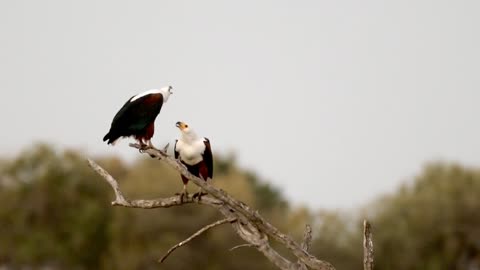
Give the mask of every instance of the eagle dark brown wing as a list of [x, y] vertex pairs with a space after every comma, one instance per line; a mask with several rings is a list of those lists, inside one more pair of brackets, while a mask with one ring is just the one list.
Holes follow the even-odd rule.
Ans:
[[208, 169], [208, 172], [209, 178], [213, 178], [213, 156], [212, 154], [210, 142], [208, 138], [204, 138], [205, 149], [203, 155], [202, 155], [204, 162], [205, 162]]
[[175, 142], [174, 149], [174, 153], [175, 159], [179, 159], [178, 158], [180, 154], [177, 150], [176, 148], [178, 141], [177, 139]]
[[129, 99], [116, 114], [113, 120], [109, 131], [102, 140], [104, 141], [108, 140], [108, 145], [120, 137], [135, 135], [139, 133], [143, 133], [146, 128], [154, 122], [162, 107], [163, 101], [163, 94], [151, 94], [139, 98], [132, 101], [134, 96]]

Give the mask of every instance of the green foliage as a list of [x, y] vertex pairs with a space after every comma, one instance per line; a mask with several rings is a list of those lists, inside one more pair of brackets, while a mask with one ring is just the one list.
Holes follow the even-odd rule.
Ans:
[[358, 229], [360, 224], [356, 224], [352, 221], [352, 217], [348, 214], [339, 212], [327, 211], [319, 211], [316, 215], [317, 224], [313, 229], [315, 237], [312, 247], [312, 252], [320, 258], [327, 260], [335, 266], [337, 270], [359, 269], [363, 268], [362, 238], [361, 231]]
[[[7, 265], [15, 268], [42, 269], [47, 266], [51, 269], [114, 269], [123, 270], [160, 268], [156, 261], [168, 248], [187, 237], [203, 226], [220, 218], [219, 214], [209, 208], [196, 205], [150, 210], [111, 207], [110, 202], [113, 195], [110, 187], [87, 167], [84, 154], [73, 151], [61, 151], [50, 146], [38, 144], [12, 159], [0, 158], [0, 266]], [[312, 251], [315, 255], [332, 263], [339, 270], [362, 269], [362, 219], [367, 216], [373, 226], [376, 269], [420, 270], [453, 269], [480, 269], [480, 171], [455, 165], [438, 163], [427, 166], [422, 173], [395, 193], [378, 199], [363, 208], [350, 212], [320, 210], [315, 212], [305, 207], [290, 208], [280, 191], [258, 178], [254, 173], [240, 169], [236, 164], [234, 156], [214, 160], [217, 168], [213, 184], [252, 206], [281, 230], [300, 240], [306, 223], [313, 224], [314, 238]], [[170, 256], [160, 269], [276, 269], [259, 252], [249, 248], [238, 249], [232, 253], [228, 249], [242, 242], [227, 225], [206, 233]], [[125, 194], [131, 198], [152, 198], [171, 195], [181, 190], [182, 183], [178, 174], [158, 160], [142, 158], [129, 165], [114, 157], [106, 157], [96, 160], [119, 181]], [[278, 252], [290, 256], [282, 246]], [[191, 186], [190, 191], [195, 192], [196, 188]]]
[[[48, 145], [37, 145], [19, 154], [16, 159], [3, 161], [0, 167], [0, 249], [0, 266], [5, 264], [15, 267], [31, 267], [35, 269], [47, 266], [57, 269], [159, 269], [158, 258], [173, 245], [187, 237], [203, 226], [220, 218], [218, 213], [209, 208], [195, 205], [152, 210], [117, 208], [111, 206], [112, 192], [106, 182], [87, 168], [84, 155], [71, 151], [60, 151]], [[253, 249], [248, 248], [229, 253], [228, 249], [242, 242], [227, 225], [207, 233], [171, 255], [161, 268], [168, 269], [274, 269], [272, 265]], [[97, 161], [118, 180], [125, 194], [132, 198], [152, 198], [172, 195], [182, 189], [180, 175], [157, 160], [142, 158], [129, 165], [116, 158], [103, 158]], [[247, 175], [235, 165], [233, 159], [225, 160], [219, 159], [216, 164], [223, 164], [223, 170], [215, 176], [214, 183], [240, 199], [258, 208], [256, 196], [262, 196], [256, 185], [263, 185], [260, 180], [250, 181]], [[264, 192], [270, 195], [277, 191], [264, 188]], [[280, 225], [284, 220], [280, 218], [271, 221]], [[193, 193], [197, 188], [190, 187]]]
[[[83, 265], [87, 268], [94, 267], [100, 263], [101, 255], [108, 242], [106, 229], [110, 219], [110, 212], [103, 205], [108, 204], [104, 188], [97, 177], [83, 165], [84, 161], [76, 154], [69, 152], [60, 153], [45, 145], [40, 145], [21, 154], [2, 169], [1, 179], [9, 179], [3, 182], [3, 186], [0, 192], [0, 228], [0, 258], [15, 265], [29, 265], [33, 264], [66, 266], [71, 265]], [[87, 249], [91, 252], [79, 252]]]
[[376, 243], [379, 249], [378, 254], [378, 265], [385, 269], [434, 269], [466, 269], [465, 263], [475, 261], [480, 265], [480, 171], [461, 167], [457, 165], [433, 164], [425, 169], [412, 185], [403, 187], [397, 195], [385, 198], [378, 203], [384, 206], [378, 212], [374, 220], [376, 228]]
[[271, 210], [277, 208], [283, 208], [287, 207], [287, 202], [283, 197], [279, 189], [275, 187], [273, 187], [270, 183], [266, 182], [261, 182], [254, 172], [246, 172], [247, 180], [251, 183], [254, 188], [253, 192], [254, 192], [255, 196], [258, 206], [261, 210]]
[[[375, 252], [375, 269], [420, 270], [453, 269], [480, 269], [480, 171], [449, 164], [438, 163], [427, 166], [421, 174], [415, 178], [411, 184], [402, 186], [397, 193], [382, 198], [370, 204], [366, 213], [373, 226], [373, 233]], [[318, 216], [321, 224], [316, 230], [319, 235], [316, 240], [314, 250], [317, 255], [330, 261], [339, 269], [360, 269], [362, 256], [362, 224], [354, 215], [341, 215], [337, 213], [323, 213]]]

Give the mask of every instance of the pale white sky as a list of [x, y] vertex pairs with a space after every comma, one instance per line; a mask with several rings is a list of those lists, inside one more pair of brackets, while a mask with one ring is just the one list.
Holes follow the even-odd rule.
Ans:
[[0, 122], [2, 126], [1, 154], [12, 154], [40, 140], [83, 149], [95, 154], [116, 153], [129, 160], [139, 155], [124, 142], [113, 148], [101, 142], [114, 114], [130, 96], [147, 89], [173, 84], [174, 93], [157, 120], [154, 142], [160, 146], [179, 135], [173, 124], [179, 120], [187, 121], [202, 135], [209, 137], [215, 152], [235, 152], [242, 166], [253, 169], [279, 187], [295, 202], [317, 207], [354, 207], [394, 188], [417, 173], [425, 162], [438, 159], [458, 161], [465, 165], [480, 165], [480, 128], [478, 120], [480, 113], [480, 1], [403, 0], [399, 1], [178, 1], [0, 1]]

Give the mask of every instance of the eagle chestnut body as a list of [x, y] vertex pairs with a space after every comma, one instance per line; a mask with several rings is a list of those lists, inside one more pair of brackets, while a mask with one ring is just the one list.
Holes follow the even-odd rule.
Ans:
[[132, 97], [125, 103], [115, 116], [111, 124], [109, 132], [104, 136], [103, 141], [107, 141], [108, 144], [114, 144], [120, 137], [129, 137], [133, 136], [139, 143], [143, 145], [147, 143], [151, 145], [151, 139], [154, 134], [154, 123], [156, 118], [160, 112], [163, 105], [172, 93], [171, 91], [172, 87], [168, 86], [158, 90], [156, 89], [150, 90]]
[[[175, 157], [178, 159], [180, 156], [180, 161], [185, 165], [189, 172], [196, 176], [206, 180], [213, 177], [213, 159], [211, 151], [210, 143], [208, 138], [201, 138], [189, 143], [187, 143], [181, 139], [176, 141], [175, 148]], [[182, 175], [182, 179], [185, 185], [188, 183], [188, 179]]]

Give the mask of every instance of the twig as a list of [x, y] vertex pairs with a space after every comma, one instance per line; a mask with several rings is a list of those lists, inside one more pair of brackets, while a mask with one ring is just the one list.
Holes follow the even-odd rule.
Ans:
[[97, 164], [92, 160], [91, 159], [87, 159], [89, 166], [105, 179], [110, 185], [114, 191], [115, 193], [115, 201], [112, 202], [112, 205], [128, 205], [129, 203], [124, 197], [121, 191], [117, 181], [106, 171]]
[[166, 153], [170, 144], [171, 143], [168, 143], [164, 146], [163, 151], [164, 152]]
[[366, 220], [364, 220], [364, 239], [363, 243], [364, 251], [364, 270], [373, 270], [374, 266], [374, 256], [373, 243], [372, 236], [371, 227], [370, 223]]
[[[308, 223], [305, 227], [304, 235], [302, 244], [301, 245], [303, 249], [307, 252], [308, 252], [311, 246], [312, 242], [312, 229], [310, 225]], [[308, 269], [306, 265], [299, 260], [297, 261], [298, 267], [298, 268], [302, 270], [306, 270]]]
[[302, 243], [302, 247], [305, 251], [309, 251], [310, 248], [312, 243], [312, 229], [310, 225], [308, 224], [306, 224], [305, 228], [303, 241]]
[[215, 222], [205, 226], [192, 235], [188, 238], [172, 247], [167, 252], [159, 261], [161, 263], [175, 250], [180, 247], [186, 244], [203, 233], [212, 228], [226, 223], [231, 223], [236, 221], [236, 219], [234, 218], [227, 218]]
[[236, 246], [235, 246], [230, 249], [229, 250], [229, 251], [233, 251], [239, 248], [246, 247], [256, 247], [255, 245], [251, 244], [241, 244]]

